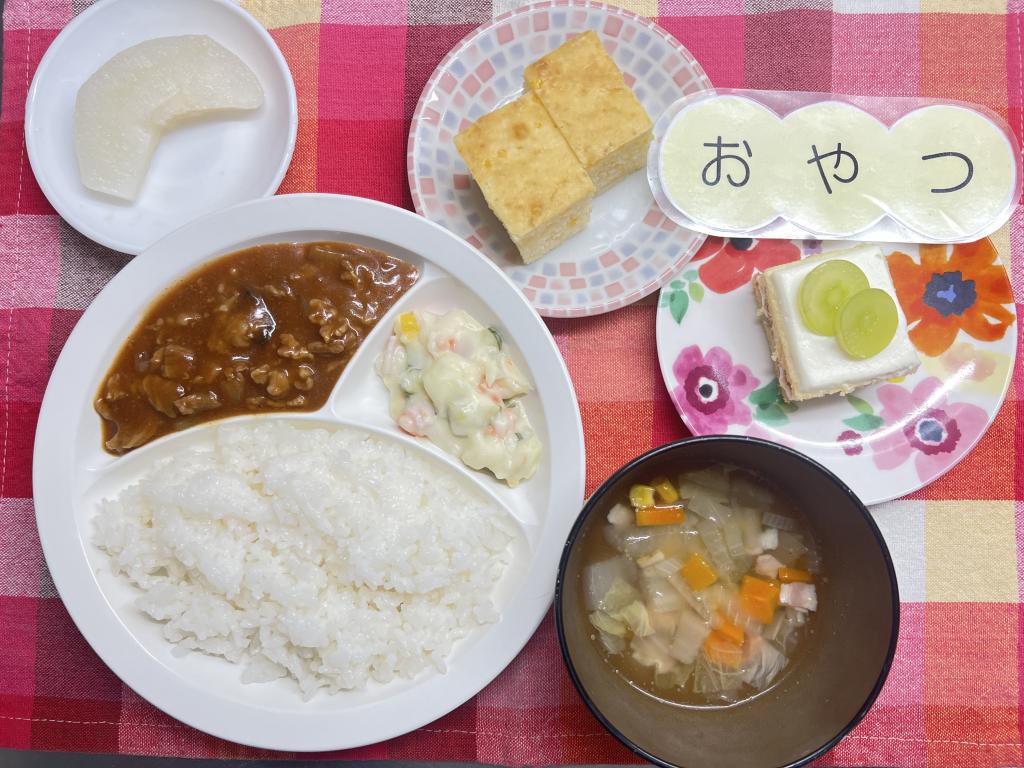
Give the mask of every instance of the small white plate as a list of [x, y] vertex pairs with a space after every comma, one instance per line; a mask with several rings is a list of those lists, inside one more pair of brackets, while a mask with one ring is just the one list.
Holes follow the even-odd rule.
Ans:
[[679, 97], [712, 87], [698, 62], [673, 36], [653, 22], [621, 8], [587, 0], [558, 0], [527, 6], [494, 18], [466, 36], [437, 67], [424, 89], [412, 119], [408, 150], [408, 174], [412, 199], [417, 212], [455, 232], [494, 260], [523, 292], [542, 316], [575, 317], [604, 313], [632, 303], [656, 290], [695, 253], [706, 236], [680, 227], [665, 217], [654, 201], [644, 170], [638, 170], [595, 198], [588, 227], [532, 264], [525, 265], [501, 224], [488, 207], [453, 142], [453, 136], [473, 121], [523, 93], [523, 67], [564, 43], [570, 36], [594, 29], [653, 121]]
[[[26, 143], [29, 159], [37, 180], [48, 201], [73, 228], [102, 245], [135, 255], [168, 233], [200, 215], [244, 201], [274, 194], [284, 176], [294, 149], [298, 121], [295, 87], [285, 59], [267, 31], [249, 14], [228, 0], [102, 0], [83, 12], [59, 33], [41, 60], [27, 97], [25, 120]], [[205, 33], [240, 57], [254, 71], [264, 90], [264, 105], [251, 114], [235, 118], [197, 122], [166, 133], [156, 149], [139, 197], [132, 204], [88, 190], [81, 182], [73, 142], [73, 115], [78, 89], [102, 65], [120, 51], [150, 38]]]
[[[582, 426], [574, 391], [556, 344], [539, 317], [502, 272], [458, 237], [412, 213], [371, 200], [328, 195], [284, 195], [247, 203], [206, 216], [174, 232], [136, 258], [107, 285], [80, 320], [57, 361], [42, 404], [34, 448], [33, 481], [37, 525], [50, 572], [69, 613], [93, 649], [124, 682], [160, 709], [196, 728], [233, 741], [269, 749], [313, 751], [356, 747], [401, 735], [438, 718], [476, 694], [502, 670], [525, 645], [551, 605], [559, 556], [583, 499], [585, 464]], [[321, 693], [306, 702], [291, 679], [243, 686], [240, 665], [199, 653], [177, 656], [159, 628], [133, 604], [141, 592], [111, 572], [109, 558], [93, 544], [92, 522], [98, 500], [114, 495], [169, 451], [203, 445], [220, 422], [212, 422], [163, 437], [120, 458], [101, 449], [100, 421], [92, 400], [113, 358], [147, 306], [165, 287], [213, 257], [260, 243], [326, 240], [350, 241], [380, 249], [419, 266], [420, 278], [370, 333], [353, 356], [324, 406], [314, 413], [266, 414], [239, 418], [353, 426], [385, 436], [462, 476], [467, 483], [505, 508], [522, 534], [494, 596], [501, 618], [458, 642], [446, 661], [448, 671], [332, 695]], [[540, 468], [531, 479], [511, 488], [486, 474], [470, 470], [431, 443], [402, 434], [387, 414], [387, 393], [373, 366], [391, 331], [395, 314], [411, 309], [445, 310], [460, 306], [487, 324], [499, 326], [536, 388], [523, 400], [545, 448]]]
[[710, 237], [692, 262], [662, 289], [656, 323], [658, 355], [664, 382], [681, 417], [695, 435], [718, 434], [748, 435], [781, 443], [811, 456], [838, 475], [868, 505], [907, 495], [942, 476], [968, 454], [998, 415], [1010, 383], [1016, 357], [1016, 311], [1009, 277], [991, 239], [956, 245], [878, 244], [889, 259], [897, 294], [922, 362], [918, 371], [904, 378], [864, 387], [845, 397], [837, 395], [791, 404], [782, 400], [765, 336], [758, 320], [750, 280], [754, 271], [797, 260], [809, 254], [849, 247], [857, 243]]

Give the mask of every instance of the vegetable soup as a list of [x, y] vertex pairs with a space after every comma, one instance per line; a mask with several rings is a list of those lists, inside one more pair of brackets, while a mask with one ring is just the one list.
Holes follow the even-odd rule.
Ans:
[[820, 556], [805, 519], [783, 493], [761, 477], [735, 466], [719, 466], [685, 471], [676, 478], [656, 477], [631, 487], [628, 495], [586, 534], [586, 562], [582, 582], [584, 602], [593, 631], [592, 638], [610, 665], [634, 686], [658, 698], [685, 705], [726, 706], [748, 699], [775, 685], [798, 658], [809, 634], [814, 632], [818, 588], [824, 581]]

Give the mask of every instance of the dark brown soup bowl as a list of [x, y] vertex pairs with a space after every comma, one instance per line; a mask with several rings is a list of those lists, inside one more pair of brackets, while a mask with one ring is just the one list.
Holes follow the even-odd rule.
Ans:
[[[712, 436], [687, 439], [655, 449], [622, 467], [591, 496], [571, 531], [560, 563], [555, 599], [556, 622], [563, 657], [576, 688], [592, 712], [611, 733], [637, 754], [659, 765], [686, 768], [771, 768], [803, 765], [830, 749], [866, 715], [886, 679], [895, 651], [899, 617], [898, 587], [889, 552], [873, 519], [852, 491], [829, 470], [798, 452], [769, 442], [736, 436]], [[820, 588], [816, 630], [805, 637], [803, 651], [774, 687], [754, 698], [729, 707], [711, 708], [684, 707], [659, 700], [630, 685], [599, 652], [583, 606], [582, 577], [586, 537], [601, 535], [600, 527], [612, 505], [625, 499], [629, 486], [658, 475], [674, 476], [679, 470], [708, 463], [724, 463], [746, 468], [774, 481], [806, 516], [819, 547], [826, 578]]]

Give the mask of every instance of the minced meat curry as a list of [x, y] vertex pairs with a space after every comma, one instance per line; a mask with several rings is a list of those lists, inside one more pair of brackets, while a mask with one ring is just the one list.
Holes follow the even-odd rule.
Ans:
[[124, 344], [100, 387], [94, 406], [103, 419], [103, 447], [118, 455], [166, 434], [206, 421], [239, 414], [272, 410], [315, 410], [323, 405], [346, 364], [371, 329], [418, 277], [416, 267], [379, 251], [347, 243], [323, 242], [260, 245], [218, 258], [182, 279], [157, 299]]

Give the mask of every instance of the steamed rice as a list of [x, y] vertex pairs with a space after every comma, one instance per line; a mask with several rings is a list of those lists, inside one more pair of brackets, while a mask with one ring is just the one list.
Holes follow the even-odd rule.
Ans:
[[411, 453], [400, 444], [353, 428], [304, 429], [282, 423], [218, 427], [212, 452], [193, 449], [180, 452], [154, 466], [142, 480], [100, 504], [94, 542], [109, 554], [115, 572], [125, 575], [144, 592], [136, 601], [140, 609], [163, 625], [163, 635], [185, 652], [195, 649], [246, 664], [243, 682], [260, 682], [291, 675], [307, 697], [323, 687], [330, 692], [414, 676], [430, 666], [444, 671], [444, 660], [457, 640], [498, 617], [491, 595], [508, 562], [515, 529], [505, 510], [466, 485], [453, 471]]

